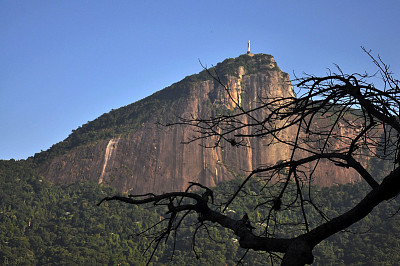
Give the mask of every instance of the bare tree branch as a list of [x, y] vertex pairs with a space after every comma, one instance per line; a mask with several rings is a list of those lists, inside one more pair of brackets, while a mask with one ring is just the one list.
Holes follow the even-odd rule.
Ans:
[[[212, 148], [227, 144], [233, 146], [247, 146], [250, 139], [262, 138], [268, 141], [268, 145], [278, 143], [290, 148], [290, 156], [272, 165], [259, 165], [248, 174], [229, 198], [217, 208], [212, 189], [198, 183], [191, 183], [185, 192], [172, 192], [159, 195], [154, 194], [106, 197], [98, 203], [115, 200], [137, 205], [148, 204], [163, 205], [168, 207], [165, 229], [155, 238], [155, 250], [162, 239], [168, 240], [170, 234], [177, 231], [186, 217], [195, 212], [199, 220], [193, 237], [193, 250], [197, 256], [195, 245], [196, 232], [207, 223], [215, 223], [230, 230], [238, 237], [240, 247], [247, 249], [283, 253], [282, 265], [303, 265], [312, 263], [314, 259], [312, 251], [317, 244], [334, 234], [361, 220], [378, 205], [397, 196], [400, 192], [400, 121], [399, 117], [400, 103], [399, 81], [393, 77], [389, 66], [383, 63], [382, 59], [373, 57], [370, 51], [363, 49], [377, 67], [384, 84], [383, 88], [377, 88], [367, 80], [372, 77], [365, 74], [344, 74], [338, 66], [338, 73], [330, 73], [325, 77], [308, 76], [294, 80], [297, 86], [303, 94], [297, 97], [260, 97], [257, 107], [245, 109], [232, 94], [230, 89], [222, 80], [217, 69], [205, 69], [214, 80], [227, 94], [234, 106], [231, 114], [219, 114], [213, 117], [199, 117], [181, 118], [178, 122], [167, 124], [167, 126], [183, 125], [192, 127], [198, 134], [185, 142], [189, 143], [205, 139], [212, 140]], [[350, 210], [332, 219], [321, 210], [314, 201], [311, 191], [317, 168], [323, 162], [329, 162], [334, 167], [354, 169], [370, 187], [370, 192]], [[263, 184], [259, 194], [260, 199], [253, 208], [265, 210], [264, 220], [267, 225], [262, 235], [257, 235], [247, 214], [241, 219], [234, 219], [225, 214], [229, 207], [244, 191], [248, 184], [258, 180]], [[302, 221], [293, 223], [301, 227], [296, 236], [287, 239], [276, 237], [275, 228], [280, 224], [276, 217], [278, 212], [296, 210], [301, 213]], [[392, 162], [393, 170], [380, 180], [369, 171], [363, 159], [374, 157]], [[308, 207], [314, 210], [322, 217], [321, 225], [311, 225], [307, 212]], [[286, 131], [295, 132], [290, 138], [284, 136]], [[270, 187], [277, 187], [276, 192], [268, 194]], [[345, 129], [348, 134], [341, 133]]]

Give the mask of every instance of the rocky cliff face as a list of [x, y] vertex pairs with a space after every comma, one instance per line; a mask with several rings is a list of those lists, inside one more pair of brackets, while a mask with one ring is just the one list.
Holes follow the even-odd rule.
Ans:
[[[258, 166], [288, 159], [290, 153], [289, 149], [281, 144], [270, 145], [266, 139], [253, 139], [247, 143], [249, 147], [235, 147], [228, 145], [217, 148], [204, 148], [204, 146], [211, 145], [213, 140], [202, 140], [188, 144], [181, 144], [195, 134], [193, 128], [182, 126], [163, 127], [155, 123], [170, 121], [179, 117], [199, 116], [207, 118], [216, 110], [229, 111], [234, 109], [235, 105], [221, 86], [204, 72], [191, 76], [143, 100], [105, 115], [110, 118], [108, 124], [101, 121], [98, 131], [102, 133], [101, 137], [87, 137], [94, 133], [86, 128], [95, 127], [90, 123], [71, 135], [65, 142], [76, 143], [57, 153], [49, 151], [51, 155], [40, 161], [38, 169], [42, 175], [55, 182], [68, 183], [83, 180], [90, 180], [113, 186], [124, 192], [131, 191], [138, 193], [152, 192], [157, 193], [185, 189], [189, 182], [198, 182], [207, 186], [213, 186], [220, 182], [232, 179], [237, 175], [243, 175]], [[233, 98], [246, 109], [254, 108], [262, 97], [285, 97], [294, 96], [289, 77], [278, 68], [272, 56], [261, 54], [253, 56], [243, 55], [234, 59], [229, 59], [217, 65], [217, 72], [231, 90]], [[326, 185], [357, 181], [358, 175], [343, 168], [333, 168], [323, 161], [318, 169], [316, 183]], [[78, 133], [86, 130], [84, 141], [73, 141]], [[292, 137], [295, 133], [289, 130], [280, 133], [284, 139]]]

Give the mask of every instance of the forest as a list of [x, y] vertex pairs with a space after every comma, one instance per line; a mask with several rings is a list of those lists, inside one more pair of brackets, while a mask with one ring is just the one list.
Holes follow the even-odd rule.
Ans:
[[[114, 189], [93, 183], [82, 182], [60, 186], [49, 183], [38, 175], [29, 161], [11, 161], [0, 161], [0, 265], [7, 265], [146, 265], [154, 248], [150, 243], [157, 226], [143, 234], [139, 234], [162, 220], [167, 215], [165, 208], [156, 208], [152, 205], [144, 206], [136, 206], [114, 201], [97, 206], [98, 202], [107, 195], [118, 194]], [[400, 259], [400, 221], [397, 214], [400, 201], [398, 197], [380, 205], [367, 217], [346, 230], [329, 238], [314, 249], [315, 265], [396, 265]], [[207, 264], [224, 265], [236, 265], [241, 258], [244, 265], [263, 265], [274, 262], [274, 257], [268, 254], [240, 248], [234, 235], [224, 228], [212, 226], [200, 228], [193, 238], [197, 216], [187, 218], [176, 235], [161, 244], [154, 254], [149, 265], [203, 265]], [[323, 188], [314, 187], [315, 197], [329, 217], [334, 217], [350, 208], [365, 195], [369, 188], [367, 184], [356, 183]], [[234, 218], [242, 217], [246, 212], [256, 215], [263, 210], [253, 211], [258, 201], [251, 195], [260, 193], [260, 182], [251, 182], [226, 212]], [[285, 225], [285, 231], [275, 232], [278, 236], [289, 237], [296, 232], [296, 225], [293, 221], [301, 220], [301, 214], [283, 212], [276, 218], [275, 223]], [[224, 200], [224, 196], [229, 197], [243, 180], [239, 178], [215, 187], [216, 202]], [[319, 222], [320, 216], [309, 210], [310, 224]], [[263, 224], [253, 224], [254, 230], [263, 230]], [[293, 223], [293, 230], [287, 230], [289, 224]]]

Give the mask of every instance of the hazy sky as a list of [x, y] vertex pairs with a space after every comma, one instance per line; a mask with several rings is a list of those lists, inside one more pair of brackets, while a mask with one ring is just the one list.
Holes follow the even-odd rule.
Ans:
[[360, 1], [326, 1], [322, 0], [308, 1], [248, 1], [187, 1], [101, 1], [97, 0], [89, 1], [78, 0], [66, 1], [20, 1], [2, 0], [0, 6], [0, 159], [24, 159], [66, 138], [72, 130], [104, 113], [139, 100], [202, 69], [198, 60], [209, 66], [247, 52], [247, 40], [251, 40], [252, 53], [265, 53], [273, 55], [281, 69], [293, 76], [293, 72], [300, 76], [304, 72], [315, 74], [323, 74], [336, 63], [346, 72], [376, 72], [375, 67], [359, 47], [364, 46], [382, 57], [400, 78], [400, 0]]

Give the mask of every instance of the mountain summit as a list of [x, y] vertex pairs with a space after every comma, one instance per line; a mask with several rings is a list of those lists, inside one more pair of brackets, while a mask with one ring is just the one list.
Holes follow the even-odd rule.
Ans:
[[[196, 134], [191, 127], [180, 125], [165, 127], [159, 125], [171, 122], [177, 122], [178, 118], [201, 117], [206, 118], [215, 115], [235, 112], [236, 105], [234, 101], [247, 110], [255, 108], [264, 97], [295, 97], [288, 74], [281, 71], [273, 57], [266, 54], [246, 54], [235, 58], [227, 59], [210, 70], [230, 89], [230, 98], [224, 88], [205, 70], [197, 74], [189, 76], [178, 82], [140, 101], [107, 113], [75, 130], [67, 139], [54, 145], [47, 151], [35, 155], [32, 159], [37, 163], [39, 172], [46, 178], [57, 183], [69, 183], [81, 180], [90, 180], [113, 186], [123, 192], [132, 191], [139, 193], [151, 192], [156, 193], [185, 189], [189, 182], [198, 182], [207, 186], [213, 186], [220, 182], [232, 179], [248, 172], [260, 165], [271, 164], [287, 159], [290, 153], [289, 148], [278, 143], [271, 146], [266, 139], [253, 139], [247, 143], [246, 147], [238, 147], [230, 145], [214, 148], [204, 148], [213, 144], [211, 139], [204, 139], [188, 144], [181, 144]], [[340, 172], [330, 172], [327, 179], [328, 170], [321, 164], [318, 171], [321, 177], [319, 183], [323, 185], [350, 182], [358, 178], [354, 173]], [[293, 137], [295, 132], [282, 132], [283, 139]], [[261, 110], [260, 116], [267, 111]]]

